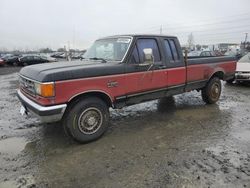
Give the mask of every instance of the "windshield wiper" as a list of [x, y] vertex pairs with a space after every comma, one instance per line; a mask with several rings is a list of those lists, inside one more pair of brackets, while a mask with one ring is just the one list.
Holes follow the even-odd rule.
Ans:
[[88, 58], [91, 60], [101, 60], [103, 62], [101, 63], [106, 63], [108, 61], [106, 59], [102, 58], [92, 57], [94, 58]]

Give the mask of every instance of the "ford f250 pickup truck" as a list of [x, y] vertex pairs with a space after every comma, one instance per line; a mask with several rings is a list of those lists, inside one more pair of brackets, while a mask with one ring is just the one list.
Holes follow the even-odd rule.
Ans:
[[109, 108], [121, 108], [125, 106], [132, 105], [146, 101], [162, 98], [194, 90], [201, 91], [202, 99], [208, 104], [212, 104], [217, 102], [221, 93], [221, 80], [231, 80], [234, 76], [236, 66], [236, 62], [234, 58], [225, 56], [219, 57], [194, 57], [190, 58], [184, 57], [179, 43], [177, 38], [172, 36], [154, 35], [119, 35], [98, 39], [94, 43], [86, 52], [82, 61], [62, 62], [44, 64], [28, 66], [21, 69], [20, 74], [20, 87], [17, 92], [22, 105], [21, 109], [22, 113], [29, 112], [36, 115], [44, 122], [52, 122], [61, 121], [66, 131], [70, 135], [76, 140], [82, 143], [88, 142], [98, 138], [107, 130], [109, 119]]

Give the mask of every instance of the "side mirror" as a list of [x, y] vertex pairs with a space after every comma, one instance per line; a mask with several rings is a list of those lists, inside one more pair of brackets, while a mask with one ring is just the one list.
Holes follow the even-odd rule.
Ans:
[[143, 50], [144, 56], [145, 64], [153, 64], [154, 59], [153, 56], [153, 50], [150, 48], [146, 48], [144, 49]]

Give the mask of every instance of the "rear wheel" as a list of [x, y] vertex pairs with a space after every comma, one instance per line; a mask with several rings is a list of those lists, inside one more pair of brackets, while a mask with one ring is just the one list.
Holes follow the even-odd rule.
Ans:
[[219, 99], [221, 94], [221, 82], [219, 78], [218, 77], [215, 77], [211, 78], [209, 82], [207, 84], [202, 90], [202, 97], [203, 101], [207, 103], [208, 104], [212, 104], [216, 103]]
[[98, 98], [94, 97], [87, 97], [74, 104], [68, 111], [67, 109], [64, 119], [64, 126], [67, 134], [71, 136], [77, 141], [81, 143], [84, 143], [92, 141], [97, 139], [107, 130], [109, 118], [109, 112], [107, 104], [102, 100]]

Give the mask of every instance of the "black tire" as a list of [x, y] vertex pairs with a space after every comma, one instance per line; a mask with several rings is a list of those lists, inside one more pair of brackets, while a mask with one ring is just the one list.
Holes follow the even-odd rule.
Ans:
[[107, 105], [104, 101], [99, 98], [95, 97], [86, 97], [69, 107], [69, 109], [64, 113], [66, 113], [64, 119], [63, 118], [64, 129], [67, 135], [70, 135], [72, 138], [81, 143], [85, 143], [96, 140], [97, 139], [103, 135], [103, 133], [107, 130], [108, 126], [109, 118], [109, 109]]
[[208, 104], [212, 104], [216, 103], [219, 99], [221, 94], [221, 82], [219, 78], [217, 77], [213, 77], [213, 79], [212, 77], [204, 88], [203, 87], [201, 94], [202, 92], [202, 97], [203, 101], [207, 103]]

